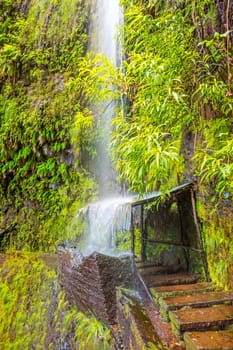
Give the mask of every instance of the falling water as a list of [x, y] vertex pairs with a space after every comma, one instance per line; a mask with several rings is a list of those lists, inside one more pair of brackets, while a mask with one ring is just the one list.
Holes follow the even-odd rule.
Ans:
[[118, 66], [120, 57], [119, 53], [117, 37], [117, 32], [118, 28], [122, 26], [123, 17], [123, 13], [122, 8], [119, 4], [119, 0], [92, 0], [90, 8], [89, 33], [89, 50], [98, 53], [102, 54], [113, 60], [115, 66]]
[[86, 238], [85, 247], [83, 251], [84, 255], [87, 255], [95, 251], [111, 255], [115, 255], [118, 253], [117, 248], [117, 236], [120, 232], [124, 234], [123, 242], [128, 239], [129, 235], [131, 220], [131, 198], [127, 197], [117, 197], [115, 198], [111, 198], [105, 199], [95, 203], [91, 203], [88, 207], [87, 214], [88, 234]]
[[[88, 46], [90, 51], [97, 53], [109, 58], [117, 68], [120, 62], [119, 47], [117, 37], [117, 33], [121, 25], [122, 27], [123, 11], [119, 4], [119, 0], [92, 0], [91, 4], [89, 24], [89, 41]], [[111, 132], [111, 121], [116, 109], [116, 102], [111, 101], [107, 101], [96, 111], [96, 115], [98, 134], [98, 140], [95, 145], [97, 155], [93, 165], [93, 168], [96, 181], [99, 186], [99, 193], [100, 197], [112, 196], [114, 194], [119, 194], [119, 185], [117, 184], [115, 171], [109, 155]]]
[[[111, 133], [111, 120], [114, 114], [115, 106], [112, 101], [108, 101], [96, 114], [97, 121], [99, 122], [99, 141], [96, 145], [97, 157], [94, 167], [96, 180], [99, 186], [99, 193], [101, 200], [97, 202], [89, 204], [86, 213], [86, 218], [88, 229], [85, 243], [84, 254], [87, 255], [95, 251], [107, 254], [116, 254], [116, 249], [117, 233], [129, 232], [130, 228], [130, 215], [131, 211], [130, 204], [131, 199], [120, 196], [114, 169], [109, 156], [109, 148]], [[118, 0], [92, 0], [90, 8], [89, 31], [89, 51], [102, 54], [110, 59], [117, 68], [120, 62], [119, 47], [117, 37], [117, 30], [122, 26], [123, 12]]]

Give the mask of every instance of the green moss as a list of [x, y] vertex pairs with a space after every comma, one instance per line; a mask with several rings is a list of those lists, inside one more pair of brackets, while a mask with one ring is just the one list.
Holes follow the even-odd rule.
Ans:
[[[186, 177], [200, 175], [202, 181], [206, 184], [211, 181], [217, 194], [232, 190], [232, 130], [231, 125], [232, 110], [231, 91], [232, 87], [231, 76], [231, 69], [226, 63], [231, 54], [231, 50], [229, 33], [216, 33], [218, 28], [226, 22], [218, 23], [220, 19], [217, 8], [209, 0], [203, 0], [197, 3], [191, 0], [185, 3], [175, 2], [146, 2], [124, 0], [125, 18], [124, 41], [127, 58], [123, 63], [125, 73], [122, 79], [122, 92], [129, 103], [127, 109], [115, 119], [116, 131], [113, 136], [114, 155], [117, 167], [122, 177], [127, 180], [132, 189], [139, 192], [152, 191], [159, 188], [163, 190], [171, 188]], [[223, 69], [229, 73], [227, 77]]]
[[159, 338], [154, 329], [150, 319], [149, 319], [146, 311], [142, 305], [134, 294], [135, 292], [131, 290], [122, 289], [118, 291], [118, 296], [123, 297], [124, 303], [122, 311], [126, 319], [127, 325], [130, 328], [124, 331], [127, 333], [123, 336], [130, 339], [129, 341], [132, 348], [141, 349], [166, 349], [166, 345], [162, 343], [161, 339]]
[[108, 350], [110, 346], [110, 333], [105, 326], [93, 317], [87, 317], [81, 313], [75, 308], [70, 306], [66, 300], [63, 292], [59, 289], [56, 271], [56, 264], [48, 264], [49, 259], [52, 261], [53, 256], [48, 256], [29, 253], [23, 253], [16, 252], [7, 255], [7, 259], [1, 269], [0, 282], [0, 348], [3, 350], [18, 349], [56, 349], [66, 343], [72, 348], [86, 349], [95, 350], [99, 349]]
[[221, 206], [218, 204], [217, 208], [212, 204], [208, 204], [208, 199], [203, 203], [199, 202], [198, 211], [202, 224], [202, 228], [206, 253], [207, 253], [208, 265], [211, 279], [218, 285], [226, 289], [231, 289], [233, 286], [232, 274], [233, 258], [232, 242], [233, 216], [231, 207], [227, 207], [224, 201]]
[[[85, 52], [87, 37], [86, 33], [87, 7], [86, 2], [61, 0], [52, 2], [27, 2], [3, 1], [0, 46], [1, 51], [0, 120], [0, 169], [1, 179], [0, 186], [1, 214], [2, 218], [1, 227], [3, 237], [2, 248], [11, 246], [18, 249], [37, 250], [53, 250], [61, 239], [73, 213], [72, 207], [80, 207], [91, 195], [94, 184], [83, 163], [81, 153], [85, 147], [91, 152], [90, 135], [93, 129], [93, 120], [86, 107], [86, 88], [81, 84], [74, 83], [83, 67], [91, 63], [82, 58]], [[80, 133], [80, 124], [85, 131]], [[65, 208], [70, 208], [71, 215]], [[75, 154], [76, 149], [80, 150]]]
[[1, 320], [0, 335], [0, 343], [1, 349], [27, 349], [35, 347], [38, 349], [44, 349], [46, 334], [47, 321], [48, 313], [47, 309], [51, 307], [53, 289], [52, 285], [56, 279], [54, 272], [45, 268], [44, 264], [31, 255], [21, 256], [8, 256], [6, 261], [1, 271], [0, 287], [1, 291], [0, 306], [0, 316]]
[[231, 246], [232, 236], [232, 189], [233, 179], [232, 114], [232, 66], [228, 64], [232, 53], [232, 37], [229, 31], [231, 24], [229, 21], [227, 31], [225, 25], [230, 12], [220, 13], [220, 8], [209, 0], [180, 2], [158, 1], [134, 1], [122, 0], [125, 7], [124, 40], [126, 58], [123, 63], [124, 75], [120, 77], [123, 97], [129, 104], [114, 120], [115, 130], [113, 137], [113, 154], [120, 176], [129, 183], [129, 187], [137, 192], [148, 192], [160, 189], [165, 192], [177, 184], [190, 179], [197, 182], [197, 192], [202, 199], [203, 207], [199, 213], [203, 224], [203, 232], [211, 277], [219, 284], [227, 288], [232, 287], [232, 250]]

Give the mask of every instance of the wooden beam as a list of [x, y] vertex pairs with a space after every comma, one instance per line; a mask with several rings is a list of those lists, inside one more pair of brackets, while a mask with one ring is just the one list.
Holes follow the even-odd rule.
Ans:
[[133, 258], [135, 254], [135, 240], [134, 227], [133, 218], [134, 220], [133, 213], [133, 209], [131, 206], [131, 225], [130, 229], [131, 235], [131, 251]]
[[141, 240], [141, 259], [142, 261], [146, 261], [147, 260], [146, 251], [146, 246], [147, 240], [144, 222], [144, 209], [143, 205], [141, 205], [140, 218], [140, 222]]

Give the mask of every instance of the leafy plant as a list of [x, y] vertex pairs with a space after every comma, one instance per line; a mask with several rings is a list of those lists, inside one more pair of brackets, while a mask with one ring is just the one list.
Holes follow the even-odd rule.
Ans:
[[[91, 99], [89, 81], [83, 79], [85, 73], [94, 64], [90, 58], [84, 59], [87, 37], [86, 32], [87, 6], [83, 1], [71, 1], [62, 0], [57, 2], [29, 2], [24, 4], [20, 1], [3, 1], [0, 46], [1, 53], [0, 118], [0, 171], [1, 175], [0, 188], [3, 233], [8, 232], [2, 241], [4, 247], [11, 245], [18, 249], [54, 249], [59, 239], [58, 228], [61, 233], [71, 217], [67, 214], [64, 218], [59, 215], [65, 207], [72, 207], [74, 200], [79, 207], [91, 194], [94, 184], [84, 164], [82, 153], [86, 150], [92, 153], [91, 136], [94, 128], [92, 114], [86, 107]], [[45, 227], [51, 232], [46, 238]], [[75, 149], [80, 151], [75, 153]]]
[[111, 341], [110, 332], [103, 324], [95, 319], [94, 317], [88, 318], [83, 314], [79, 312], [75, 316], [76, 327], [75, 332], [76, 341], [79, 348], [84, 350], [88, 347], [91, 350], [100, 349], [106, 350], [110, 350], [110, 339]]
[[[194, 1], [151, 1], [143, 2], [139, 0], [132, 1], [122, 0], [125, 18], [122, 39], [124, 43], [124, 59], [118, 79], [123, 99], [127, 103], [113, 121], [114, 129], [112, 144], [112, 153], [120, 178], [126, 180], [132, 190], [138, 193], [160, 189], [166, 193], [168, 189], [185, 180], [197, 181], [199, 197], [205, 196], [203, 200], [206, 206], [210, 205], [216, 217], [207, 215], [203, 220], [214, 229], [219, 230], [218, 213], [224, 209], [230, 218], [232, 207], [232, 67], [231, 61], [232, 51], [232, 39], [230, 13], [231, 8], [227, 7], [220, 12], [219, 7], [210, 0]], [[212, 259], [212, 252], [209, 257], [212, 268], [223, 272], [226, 286], [231, 279], [229, 272], [232, 260], [228, 260], [228, 265], [224, 271], [219, 261]], [[225, 249], [221, 242], [221, 235], [231, 237], [231, 231], [224, 220], [222, 231], [215, 241], [219, 248], [219, 256], [225, 257]], [[204, 232], [207, 238], [207, 251], [212, 238], [205, 228]]]

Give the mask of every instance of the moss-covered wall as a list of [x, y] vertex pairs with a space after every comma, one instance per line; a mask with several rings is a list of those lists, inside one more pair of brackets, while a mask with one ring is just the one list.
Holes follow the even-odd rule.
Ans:
[[127, 106], [114, 120], [115, 131], [113, 135], [113, 156], [120, 175], [133, 191], [143, 193], [159, 189], [165, 191], [184, 181], [191, 180], [197, 183], [197, 190], [199, 201], [198, 211], [202, 222], [203, 234], [212, 278], [218, 283], [227, 287], [232, 287], [231, 267], [233, 263], [231, 250], [232, 234], [231, 224], [232, 218], [233, 165], [232, 106], [233, 89], [232, 78], [232, 34], [233, 24], [232, 20], [233, 8], [232, 2], [227, 0], [213, 2], [209, 0], [193, 1], [132, 1], [124, 0], [125, 12], [124, 42], [125, 48], [124, 74], [121, 79], [122, 94], [128, 102]]
[[167, 349], [167, 347], [160, 339], [156, 333], [151, 321], [147, 314], [147, 313], [140, 301], [133, 294], [132, 296], [133, 291], [125, 291], [118, 289], [117, 302], [118, 320], [121, 330], [124, 345], [125, 349], [134, 350], [138, 350], [155, 349], [153, 350]]
[[231, 204], [228, 199], [222, 200], [223, 201], [216, 206], [211, 202], [211, 197], [207, 196], [200, 196], [197, 205], [200, 221], [204, 239], [204, 243], [207, 255], [209, 272], [211, 278], [216, 284], [228, 289], [233, 289], [233, 283], [232, 275], [233, 271], [233, 237], [232, 233], [233, 229], [233, 213]]
[[60, 289], [57, 277], [57, 264], [55, 255], [30, 253], [15, 252], [4, 256], [4, 262], [0, 261], [0, 346], [1, 350], [8, 350], [13, 349], [17, 350], [30, 349], [46, 350], [65, 349], [69, 350], [78, 349], [83, 350], [87, 349], [94, 350], [100, 349], [105, 350], [110, 350], [110, 333], [103, 324], [98, 321], [92, 316], [88, 318], [82, 313], [74, 307], [69, 305], [64, 294]]
[[[38, 261], [38, 251], [55, 251], [59, 242], [79, 234], [82, 230], [75, 219], [79, 208], [96, 195], [96, 184], [87, 168], [88, 160], [94, 156], [92, 141], [96, 137], [94, 125], [95, 121], [90, 106], [109, 97], [110, 92], [105, 80], [113, 70], [109, 63], [99, 55], [87, 54], [88, 0], [0, 0], [0, 192], [0, 250], [12, 249], [0, 270], [0, 346], [1, 350], [18, 349], [101, 349], [106, 350], [110, 349], [110, 333], [103, 324], [97, 321], [95, 317], [87, 317], [74, 307], [69, 306], [58, 286], [56, 267], [51, 272], [42, 261]], [[15, 253], [15, 248], [22, 253]], [[31, 253], [23, 254], [25, 250]]]
[[91, 152], [90, 144], [93, 122], [92, 114], [86, 107], [88, 98], [86, 92], [89, 86], [80, 76], [89, 65], [88, 61], [83, 58], [86, 52], [87, 34], [88, 2], [75, 0], [43, 1], [19, 1], [1, 0], [0, 73], [0, 183], [0, 240], [2, 248], [12, 246], [18, 249], [25, 248], [31, 250], [41, 249], [46, 250], [56, 249], [56, 244], [64, 233], [67, 221], [90, 195], [90, 191], [95, 186], [84, 166], [81, 154], [86, 149]]

